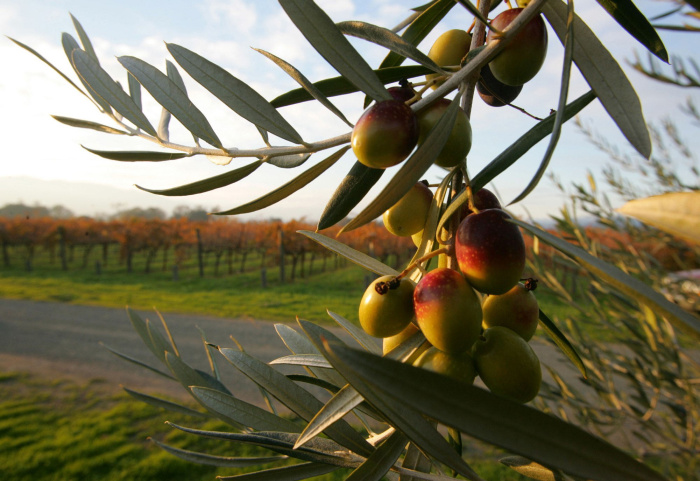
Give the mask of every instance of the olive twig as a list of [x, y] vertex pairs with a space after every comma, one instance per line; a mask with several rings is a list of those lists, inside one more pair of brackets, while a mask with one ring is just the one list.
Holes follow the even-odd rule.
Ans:
[[428, 260], [441, 254], [450, 254], [453, 249], [453, 246], [447, 246], [428, 253], [421, 257], [417, 259], [403, 270], [401, 273], [396, 276], [395, 280], [400, 280], [404, 277], [408, 275], [413, 269], [417, 268], [421, 264]]

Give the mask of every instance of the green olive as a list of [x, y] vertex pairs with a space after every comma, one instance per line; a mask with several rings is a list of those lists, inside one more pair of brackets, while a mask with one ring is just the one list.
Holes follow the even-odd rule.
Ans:
[[[382, 276], [371, 283], [366, 290], [362, 298], [359, 308], [359, 318], [362, 328], [371, 336], [383, 338], [393, 336], [404, 330], [414, 317], [413, 301], [414, 283], [408, 279], [401, 280], [396, 288], [389, 288], [385, 285], [395, 279], [395, 276]], [[376, 288], [379, 283], [385, 283], [384, 290]]]

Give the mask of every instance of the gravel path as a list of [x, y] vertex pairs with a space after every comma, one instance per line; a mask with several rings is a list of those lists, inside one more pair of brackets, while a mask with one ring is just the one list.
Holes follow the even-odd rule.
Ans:
[[[186, 400], [191, 399], [181, 385], [117, 357], [102, 346], [100, 342], [121, 353], [159, 368], [165, 369], [145, 346], [132, 327], [125, 310], [110, 308], [37, 301], [0, 299], [0, 372], [27, 372], [47, 378], [68, 379], [81, 383], [103, 379], [102, 388], [117, 391], [120, 385], [148, 394]], [[183, 359], [197, 369], [208, 370], [208, 363], [197, 326], [204, 330], [209, 342], [226, 347], [236, 347], [229, 337], [233, 335], [251, 355], [265, 362], [290, 353], [278, 337], [272, 322], [217, 318], [210, 316], [186, 314], [164, 314]], [[219, 363], [223, 383], [240, 399], [260, 405], [261, 398], [256, 386], [223, 359]], [[573, 368], [554, 348], [541, 342], [532, 342], [543, 363], [555, 366], [558, 372], [568, 377], [576, 377]], [[155, 312], [138, 311], [142, 318], [154, 321], [160, 328], [160, 322]], [[347, 339], [339, 329], [332, 329], [336, 334]]]

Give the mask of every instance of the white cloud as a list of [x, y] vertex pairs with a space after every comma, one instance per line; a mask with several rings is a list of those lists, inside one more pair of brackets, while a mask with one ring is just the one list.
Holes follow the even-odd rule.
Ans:
[[231, 31], [239, 31], [248, 32], [255, 26], [258, 21], [258, 16], [255, 2], [246, 2], [242, 0], [206, 0], [200, 7], [203, 11], [207, 20], [217, 27]]

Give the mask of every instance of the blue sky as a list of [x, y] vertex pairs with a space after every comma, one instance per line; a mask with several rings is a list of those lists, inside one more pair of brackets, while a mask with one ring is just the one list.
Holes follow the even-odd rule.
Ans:
[[[93, 106], [44, 64], [2, 37], [0, 51], [4, 67], [0, 79], [0, 130], [3, 134], [2, 179], [17, 177], [98, 184], [104, 186], [104, 198], [94, 199], [94, 189], [85, 189], [85, 200], [79, 201], [79, 184], [72, 184], [62, 197], [60, 189], [0, 190], [0, 205], [21, 200], [28, 203], [65, 204], [80, 215], [109, 210], [109, 206], [159, 206], [169, 211], [179, 203], [226, 209], [240, 205], [286, 182], [302, 170], [280, 170], [268, 165], [238, 184], [199, 196], [176, 199], [159, 197], [137, 191], [132, 184], [161, 189], [216, 175], [248, 161], [235, 159], [229, 167], [216, 166], [203, 157], [153, 164], [118, 163], [96, 157], [84, 151], [79, 144], [99, 149], [152, 149], [147, 142], [74, 129], [58, 123], [49, 117], [50, 113], [108, 123]], [[261, 48], [287, 60], [314, 81], [336, 74], [309, 46], [275, 1], [209, 0], [198, 2], [172, 1], [140, 1], [100, 2], [77, 0], [0, 0], [0, 32], [29, 44], [74, 78], [60, 45], [61, 32], [75, 33], [68, 13], [75, 15], [89, 34], [106, 70], [123, 82], [126, 74], [115, 58], [121, 55], [134, 55], [161, 68], [169, 57], [163, 42], [176, 42], [223, 66], [270, 99], [297, 84], [249, 46]], [[653, 123], [678, 112], [677, 107], [692, 93], [697, 103], [699, 94], [653, 82], [632, 71], [626, 61], [644, 50], [606, 15], [596, 2], [576, 2], [578, 12], [623, 65], [640, 96], [647, 120]], [[491, 109], [475, 98], [472, 122], [475, 143], [469, 157], [470, 172], [474, 174], [535, 123], [513, 109]], [[255, 219], [272, 217], [317, 219], [330, 195], [355, 160], [348, 154], [325, 175], [282, 203], [246, 217]], [[566, 182], [583, 180], [588, 170], [597, 173], [607, 158], [588, 143], [572, 123], [566, 125], [550, 168]], [[225, 145], [249, 148], [262, 146], [258, 133], [185, 75], [185, 81], [194, 103], [206, 114]], [[516, 104], [541, 117], [556, 107], [562, 49], [550, 32], [550, 49], [543, 70], [524, 89]], [[328, 0], [318, 2], [336, 21], [358, 19], [392, 28], [416, 2]], [[280, 110], [306, 139], [319, 140], [347, 132], [349, 128], [323, 108], [308, 103]], [[524, 188], [535, 171], [546, 146], [544, 141], [494, 183], [503, 200], [510, 201]], [[555, 213], [564, 200], [547, 178], [523, 203], [536, 218]], [[597, 102], [583, 112], [580, 117], [622, 150], [628, 150], [625, 140]], [[426, 52], [439, 33], [452, 28], [467, 29], [472, 17], [458, 5], [421, 45]], [[661, 32], [669, 53], [685, 57], [693, 54], [695, 36]], [[336, 97], [333, 101], [353, 123], [361, 113], [361, 96]], [[383, 48], [352, 40], [371, 65], [377, 65], [386, 53]], [[650, 15], [664, 10], [663, 2], [638, 2], [641, 9]], [[573, 81], [569, 99], [573, 99], [588, 89], [579, 75]], [[145, 101], [146, 114], [156, 123], [161, 111], [154, 102]], [[171, 137], [187, 143], [187, 133], [172, 122]], [[435, 167], [426, 176], [433, 182], [441, 172]], [[697, 151], [700, 141], [690, 137], [690, 145]]]

